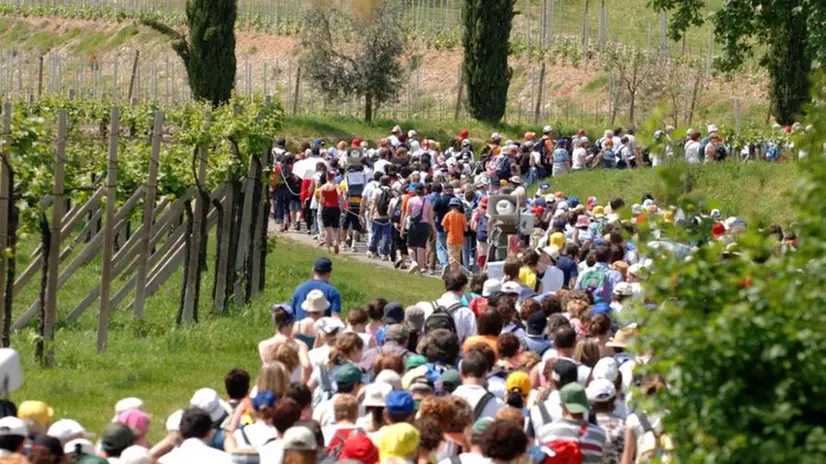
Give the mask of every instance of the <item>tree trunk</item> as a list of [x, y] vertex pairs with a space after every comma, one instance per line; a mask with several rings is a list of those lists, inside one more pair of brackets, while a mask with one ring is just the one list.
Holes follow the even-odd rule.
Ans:
[[[10, 347], [10, 338], [13, 310], [13, 290], [16, 273], [16, 252], [13, 252], [6, 262], [6, 279], [4, 292], [4, 319], [2, 331], [2, 347]], [[9, 197], [8, 220], [8, 247], [13, 250], [17, 250], [17, 232], [19, 225], [19, 211], [16, 205], [14, 192], [12, 191]], [[13, 190], [14, 172], [9, 168], [9, 186]]]
[[692, 95], [690, 103], [689, 110], [687, 117], [686, 125], [691, 126], [693, 119], [694, 112], [697, 102], [699, 98], [700, 86], [702, 79], [702, 72], [699, 68], [696, 75]]
[[180, 326], [183, 320], [183, 316], [185, 297], [188, 284], [189, 269], [190, 263], [190, 255], [193, 251], [191, 248], [193, 229], [194, 217], [191, 202], [187, 201], [184, 206], [186, 218], [185, 243], [184, 241], [185, 252], [183, 264], [183, 279], [179, 302], [179, 308], [176, 317], [176, 324]]
[[244, 269], [245, 275], [245, 290], [244, 301], [249, 303], [252, 293], [252, 289], [253, 281], [252, 277], [253, 273], [253, 262], [252, 255], [257, 252], [254, 241], [256, 222], [259, 220], [258, 215], [260, 207], [263, 185], [261, 181], [262, 166], [258, 158], [253, 157], [256, 165], [254, 178], [255, 180], [253, 188], [246, 193], [252, 194], [252, 205], [251, 218], [248, 230], [242, 233], [248, 233], [250, 238], [247, 242], [247, 257]]
[[219, 260], [220, 252], [219, 248], [222, 241], [223, 234], [229, 232], [223, 230], [223, 220], [225, 212], [224, 213], [223, 205], [219, 198], [212, 201], [212, 205], [216, 208], [217, 223], [216, 224], [216, 250], [213, 281], [212, 290], [212, 300], [216, 302], [217, 289], [218, 285], [217, 285], [220, 274], [219, 269]]
[[41, 269], [41, 279], [39, 293], [39, 311], [38, 338], [36, 343], [35, 356], [37, 361], [44, 366], [46, 361], [44, 356], [45, 350], [44, 344], [45, 336], [46, 302], [46, 292], [48, 281], [48, 270], [50, 261], [51, 237], [51, 233], [48, 220], [43, 212], [40, 218], [39, 225], [41, 236], [41, 241], [42, 257], [43, 261]]
[[635, 110], [636, 90], [630, 92], [629, 112], [629, 116], [630, 124], [633, 128], [635, 125]]
[[373, 102], [372, 95], [368, 93], [365, 96], [365, 122], [372, 122], [373, 114]]
[[228, 267], [226, 287], [226, 302], [230, 301], [229, 296], [233, 291], [235, 280], [241, 276], [235, 276], [234, 266], [237, 256], [239, 239], [241, 231], [240, 228], [241, 216], [243, 207], [242, 182], [238, 178], [230, 182], [233, 193], [233, 200], [231, 210], [224, 213], [232, 215], [231, 227], [228, 233], [230, 233], [230, 241], [228, 261]]

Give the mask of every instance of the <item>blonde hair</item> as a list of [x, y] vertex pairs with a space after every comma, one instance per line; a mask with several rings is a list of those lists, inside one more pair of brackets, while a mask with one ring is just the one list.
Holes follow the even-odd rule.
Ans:
[[355, 396], [348, 394], [338, 394], [333, 402], [334, 417], [336, 422], [339, 422], [347, 420], [354, 422], [358, 419], [358, 402]]
[[589, 367], [593, 368], [600, 359], [600, 349], [598, 344], [592, 340], [580, 340], [576, 345], [574, 352], [574, 360]]
[[565, 309], [573, 319], [574, 318], [582, 320], [587, 313], [589, 307], [588, 303], [577, 299], [568, 301]]
[[337, 340], [334, 347], [330, 351], [328, 361], [328, 367], [331, 368], [345, 360], [346, 357], [352, 354], [357, 350], [363, 349], [364, 343], [357, 333], [351, 332], [340, 335]]
[[273, 361], [264, 363], [260, 368], [256, 386], [259, 391], [269, 390], [276, 394], [279, 398], [285, 396], [288, 390], [290, 382], [290, 375], [285, 366], [279, 362]]
[[299, 360], [298, 350], [290, 344], [286, 343], [278, 343], [270, 350], [271, 356], [270, 360], [282, 363], [288, 372], [293, 372], [298, 366], [300, 361]]

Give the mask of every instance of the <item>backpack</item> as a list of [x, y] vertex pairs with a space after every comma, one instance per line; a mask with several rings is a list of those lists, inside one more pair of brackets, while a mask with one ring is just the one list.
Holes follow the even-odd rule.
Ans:
[[640, 440], [640, 446], [637, 453], [636, 463], [658, 462], [665, 463], [673, 462], [673, 444], [670, 435], [656, 432], [651, 425], [646, 415], [642, 413], [638, 413], [638, 418], [642, 427], [644, 432]]
[[540, 139], [539, 143], [534, 146], [534, 150], [539, 153], [541, 159], [544, 163], [548, 154], [546, 150], [548, 149], [547, 144], [551, 139], [546, 137], [548, 136], [544, 136]]
[[376, 203], [376, 211], [379, 217], [387, 217], [390, 211], [389, 206], [392, 199], [393, 199], [389, 188], [385, 186], [380, 187], [381, 192], [379, 197]]
[[699, 150], [700, 155], [700, 159], [704, 159], [705, 155], [705, 150], [710, 141], [709, 138], [703, 138], [700, 142], [700, 152]]
[[[408, 221], [407, 225], [406, 225], [408, 229], [413, 227], [421, 221], [426, 204], [427, 206], [428, 199], [423, 197], [422, 200], [422, 206], [416, 214], [408, 216]], [[408, 207], [409, 209], [409, 202]]]
[[604, 299], [608, 283], [607, 274], [607, 270], [594, 266], [584, 272], [577, 287], [578, 290], [584, 290], [588, 292], [598, 301], [609, 302]]
[[351, 429], [347, 430], [337, 430], [333, 437], [330, 440], [327, 450], [327, 455], [334, 462], [338, 461], [346, 441], [347, 440], [354, 435], [360, 434], [360, 430], [356, 429]]
[[481, 216], [477, 225], [476, 234], [476, 240], [479, 242], [486, 243], [488, 239], [488, 218], [486, 214]]
[[544, 445], [550, 450], [549, 456], [544, 462], [544, 464], [582, 464], [584, 460], [582, 449], [584, 445], [581, 440], [587, 431], [588, 423], [583, 423], [580, 428], [577, 441], [563, 440], [555, 440]]
[[484, 395], [480, 399], [477, 403], [473, 411], [473, 419], [474, 423], [479, 419], [483, 413], [485, 408], [489, 403], [495, 399], [495, 396], [491, 393], [486, 391]]
[[510, 159], [506, 156], [502, 156], [496, 163], [495, 173], [496, 173], [497, 180], [509, 179], [511, 176], [511, 168]]
[[400, 223], [401, 219], [402, 211], [401, 213], [402, 200], [400, 196], [391, 201], [391, 222], [395, 224]]
[[520, 153], [519, 160], [521, 172], [526, 173], [530, 168], [530, 163], [531, 153], [528, 151], [524, 151]]
[[456, 325], [452, 315], [453, 312], [462, 307], [462, 303], [455, 303], [446, 309], [435, 302], [432, 302], [433, 312], [425, 319], [424, 332], [426, 334], [438, 329], [446, 329], [457, 335]]

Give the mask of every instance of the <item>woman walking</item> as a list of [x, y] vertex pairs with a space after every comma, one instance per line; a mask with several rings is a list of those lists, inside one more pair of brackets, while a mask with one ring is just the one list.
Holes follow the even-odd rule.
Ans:
[[415, 187], [415, 195], [408, 202], [407, 209], [404, 211], [401, 222], [402, 226], [402, 236], [407, 235], [407, 245], [414, 261], [409, 272], [414, 273], [424, 269], [426, 256], [425, 250], [430, 236], [435, 233], [434, 226], [435, 222], [430, 200], [424, 196], [424, 184], [417, 184]]
[[324, 245], [332, 254], [339, 254], [339, 240], [340, 236], [339, 232], [341, 220], [341, 202], [343, 198], [342, 194], [336, 183], [332, 182], [336, 175], [334, 171], [327, 172], [326, 182], [317, 189], [316, 193], [321, 213], [321, 219], [323, 230]]

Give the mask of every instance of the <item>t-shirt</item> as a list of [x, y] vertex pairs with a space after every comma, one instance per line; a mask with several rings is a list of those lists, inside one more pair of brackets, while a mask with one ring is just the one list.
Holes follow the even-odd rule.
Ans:
[[284, 452], [283, 447], [283, 440], [275, 440], [262, 447], [258, 450], [260, 460], [260, 464], [281, 464], [283, 460], [283, 456]]
[[580, 147], [573, 150], [573, 155], [572, 153], [573, 160], [572, 165], [572, 169], [582, 169], [586, 167], [587, 157], [588, 156], [587, 151], [585, 148]]
[[277, 431], [273, 425], [260, 422], [257, 422], [238, 429], [233, 434], [239, 449], [258, 448], [262, 446], [269, 440], [277, 437]]
[[518, 277], [521, 284], [526, 287], [534, 291], [537, 291], [537, 277], [536, 273], [527, 266], [524, 266], [520, 268]]
[[445, 216], [441, 223], [447, 235], [447, 239], [446, 241], [448, 245], [462, 245], [464, 241], [464, 233], [467, 226], [467, 220], [464, 214], [460, 211], [452, 210]]
[[529, 416], [534, 432], [538, 431], [543, 426], [548, 423], [559, 420], [563, 417], [563, 412], [561, 406], [559, 391], [555, 390], [549, 393], [548, 399], [541, 403], [544, 407], [551, 421], [547, 423], [542, 414], [539, 403], [530, 410]]
[[[475, 453], [463, 453], [458, 456], [459, 463], [464, 464], [490, 464], [491, 459], [483, 456], [483, 455]], [[438, 464], [453, 464], [449, 458], [438, 462]]]
[[566, 149], [559, 148], [553, 151], [553, 175], [558, 175], [567, 172], [568, 168], [568, 163], [570, 159], [569, 155]]
[[685, 158], [686, 162], [692, 164], [696, 164], [700, 163], [700, 150], [701, 146], [699, 142], [693, 140], [686, 143], [685, 148]]
[[477, 336], [472, 336], [466, 339], [462, 346], [463, 353], [469, 352], [471, 347], [474, 345], [481, 343], [487, 344], [493, 351], [498, 356], [497, 340], [498, 338], [497, 336], [489, 335], [475, 335]]
[[[581, 448], [583, 459], [583, 464], [596, 464], [600, 463], [606, 440], [606, 435], [603, 428], [583, 421], [567, 419], [564, 418], [542, 426], [536, 431], [537, 443], [542, 444], [546, 444], [557, 441], [566, 441], [577, 442], [591, 446]], [[583, 424], [587, 424], [584, 434], [580, 434]]]
[[341, 296], [339, 291], [331, 284], [325, 280], [315, 279], [310, 279], [297, 287], [294, 292], [291, 302], [292, 310], [299, 321], [307, 316], [301, 306], [307, 296], [312, 290], [320, 290], [330, 304], [330, 308], [325, 311], [325, 316], [329, 316], [333, 313], [341, 314]]
[[605, 464], [619, 464], [624, 450], [625, 430], [625, 424], [623, 419], [614, 414], [597, 413], [596, 418], [597, 424], [604, 429], [606, 436], [606, 442], [601, 462]]
[[561, 270], [553, 266], [548, 266], [541, 280], [542, 284], [542, 292], [557, 292], [563, 287], [564, 279], [564, 275]]
[[[487, 391], [482, 386], [476, 385], [461, 385], [452, 393], [452, 396], [461, 398], [468, 402], [472, 411], [476, 408], [477, 404], [482, 398]], [[498, 398], [493, 398], [488, 401], [479, 417], [479, 418], [488, 417], [495, 419], [496, 415], [501, 408], [504, 407], [504, 402]]]
[[569, 284], [572, 279], [576, 280], [578, 274], [577, 270], [577, 266], [574, 260], [566, 256], [560, 256], [557, 261], [556, 267], [562, 271], [563, 275], [563, 281], [562, 288], [569, 288]]
[[407, 206], [408, 216], [415, 216], [420, 211], [424, 208], [424, 210], [421, 215], [420, 223], [430, 224], [429, 214], [431, 209], [431, 203], [426, 197], [422, 197], [414, 196], [408, 201]]
[[[636, 413], [632, 413], [626, 418], [625, 423], [626, 428], [630, 428], [635, 431], [637, 450], [641, 449], [642, 445], [642, 439], [645, 431], [639, 419], [639, 415]], [[658, 433], [662, 432], [662, 424], [663, 414], [659, 413], [652, 414], [647, 414], [646, 416], [653, 430], [654, 430]]]

